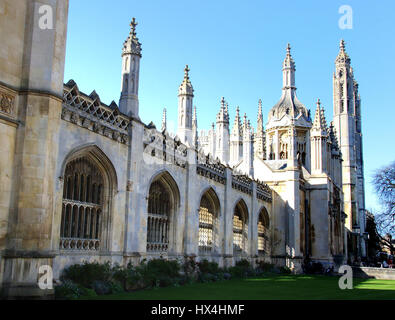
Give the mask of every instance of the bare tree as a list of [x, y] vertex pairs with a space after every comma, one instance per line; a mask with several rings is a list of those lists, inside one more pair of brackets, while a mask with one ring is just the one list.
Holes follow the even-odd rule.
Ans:
[[393, 237], [395, 232], [395, 161], [388, 166], [383, 167], [376, 171], [373, 177], [373, 183], [376, 191], [378, 195], [380, 201], [382, 205], [383, 211], [375, 214], [375, 218], [377, 233], [382, 243], [388, 247], [392, 252], [395, 248], [391, 241], [391, 237]]

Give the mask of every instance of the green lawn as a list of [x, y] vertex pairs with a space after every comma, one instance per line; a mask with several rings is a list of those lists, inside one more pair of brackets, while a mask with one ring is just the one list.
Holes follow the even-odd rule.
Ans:
[[208, 300], [236, 300], [289, 299], [293, 300], [314, 299], [395, 299], [395, 280], [357, 279], [353, 278], [353, 290], [348, 289], [342, 290], [338, 288], [338, 277], [317, 276], [303, 275], [266, 275], [268, 276], [245, 279], [238, 279], [207, 283], [198, 283], [177, 287], [172, 287], [149, 289], [133, 292], [119, 294], [91, 297], [88, 299], [121, 300], [197, 300], [203, 299]]

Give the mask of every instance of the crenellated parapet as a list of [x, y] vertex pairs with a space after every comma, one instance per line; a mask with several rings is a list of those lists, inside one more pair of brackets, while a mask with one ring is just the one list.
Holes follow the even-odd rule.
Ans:
[[268, 185], [258, 180], [257, 181], [256, 195], [259, 200], [267, 201], [268, 202], [272, 202], [272, 191]]
[[232, 174], [232, 188], [240, 191], [249, 195], [252, 195], [252, 190], [253, 192], [252, 185], [253, 180], [246, 175], [241, 175], [234, 171]]
[[143, 139], [144, 149], [144, 154], [147, 156], [162, 160], [162, 161], [171, 163], [178, 166], [182, 168], [186, 168], [187, 158], [187, 146], [182, 143], [177, 136], [173, 138], [166, 131], [162, 132], [158, 131], [152, 121], [149, 125], [144, 128], [144, 135]]
[[96, 133], [107, 137], [121, 143], [126, 144], [129, 142], [128, 127], [130, 122], [129, 117], [125, 116], [119, 111], [118, 107], [114, 101], [108, 106], [102, 103], [98, 94], [94, 90], [89, 96], [79, 91], [76, 83], [71, 79], [64, 87], [61, 118], [76, 125], [87, 129]]
[[222, 184], [226, 183], [225, 165], [221, 164], [220, 161], [212, 159], [209, 155], [205, 155], [201, 152], [199, 152], [197, 158], [197, 174], [207, 178], [213, 180]]

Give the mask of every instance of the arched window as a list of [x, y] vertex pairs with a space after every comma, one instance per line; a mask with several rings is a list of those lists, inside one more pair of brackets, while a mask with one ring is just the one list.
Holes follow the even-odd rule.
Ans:
[[104, 181], [102, 174], [95, 164], [87, 157], [82, 156], [74, 159], [66, 164], [64, 178], [61, 225], [60, 236], [60, 249], [81, 250], [99, 250], [101, 239], [101, 227], [103, 208], [103, 196], [102, 196]]
[[240, 201], [236, 206], [234, 210], [233, 223], [233, 248], [234, 254], [242, 253], [247, 251], [248, 231], [248, 213], [247, 208], [244, 202]]
[[267, 212], [265, 208], [264, 208], [260, 211], [258, 219], [258, 252], [259, 254], [263, 254], [268, 253], [270, 248], [269, 245], [269, 217]]
[[215, 248], [215, 242], [217, 217], [217, 213], [219, 209], [219, 201], [214, 191], [211, 189], [202, 196], [200, 203], [199, 212], [199, 240], [198, 238], [199, 251], [200, 253], [213, 252]]
[[169, 242], [169, 231], [171, 207], [171, 200], [169, 191], [164, 185], [162, 181], [158, 180], [152, 183], [149, 191], [148, 206], [147, 240], [147, 251], [167, 251]]

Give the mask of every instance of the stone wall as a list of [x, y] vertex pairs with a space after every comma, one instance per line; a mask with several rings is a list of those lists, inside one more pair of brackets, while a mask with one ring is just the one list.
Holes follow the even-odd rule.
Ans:
[[357, 278], [370, 278], [386, 280], [395, 280], [395, 269], [389, 268], [385, 268], [363, 267], [353, 267], [353, 276]]

